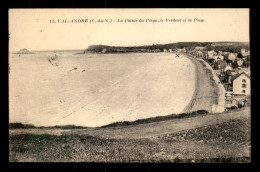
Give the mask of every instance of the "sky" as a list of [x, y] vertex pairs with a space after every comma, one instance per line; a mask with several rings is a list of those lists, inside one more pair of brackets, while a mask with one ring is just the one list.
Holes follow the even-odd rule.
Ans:
[[[9, 51], [18, 51], [23, 48], [33, 51], [36, 50], [56, 50], [85, 49], [91, 45], [130, 46], [161, 44], [179, 42], [206, 42], [229, 41], [249, 42], [249, 9], [237, 9], [232, 9], [9, 9]], [[68, 22], [74, 19], [88, 19], [88, 22], [80, 23], [61, 23], [65, 18]], [[96, 22], [99, 19], [108, 19], [111, 23], [106, 22], [98, 23], [99, 22], [89, 23], [93, 18]], [[126, 21], [124, 19], [137, 20], [138, 22], [116, 22], [120, 20]], [[163, 22], [140, 22], [140, 19], [153, 21], [156, 20]], [[182, 22], [168, 22], [175, 19], [180, 19]], [[51, 20], [57, 23], [50, 22]]]

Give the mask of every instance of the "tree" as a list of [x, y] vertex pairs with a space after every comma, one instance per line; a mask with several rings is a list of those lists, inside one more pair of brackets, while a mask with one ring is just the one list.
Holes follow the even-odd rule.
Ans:
[[238, 58], [242, 59], [243, 57], [241, 53], [238, 53], [237, 58]]
[[208, 59], [208, 61], [210, 64], [214, 63], [214, 59]]
[[234, 61], [227, 59], [226, 62], [230, 64]]
[[251, 66], [250, 65], [250, 57], [249, 56], [247, 57], [246, 58], [244, 61], [243, 65], [247, 67]]
[[233, 67], [233, 68], [237, 68], [238, 66], [237, 62], [236, 61], [232, 63]]

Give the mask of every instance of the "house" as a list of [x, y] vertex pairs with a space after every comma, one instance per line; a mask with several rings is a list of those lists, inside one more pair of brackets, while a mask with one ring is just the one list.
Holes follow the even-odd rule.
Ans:
[[204, 50], [206, 48], [204, 47], [195, 47], [195, 50], [199, 51], [200, 50]]
[[237, 56], [237, 53], [231, 53], [228, 55], [228, 59], [232, 61], [233, 62], [234, 62]]
[[240, 59], [236, 61], [237, 64], [240, 68], [242, 66], [244, 61]]
[[227, 83], [223, 83], [224, 89], [225, 87], [226, 92], [231, 92], [232, 94], [232, 85]]
[[204, 57], [204, 53], [203, 52], [199, 50], [199, 51], [196, 52], [196, 56], [202, 58]]
[[246, 56], [243, 56], [242, 59], [245, 60], [250, 60], [250, 55]]
[[169, 48], [169, 52], [172, 52], [174, 50], [170, 49]]
[[239, 74], [243, 72], [245, 72], [250, 78], [250, 66], [249, 68], [243, 67], [238, 67], [237, 69]]
[[176, 52], [181, 53], [182, 52], [186, 53], [186, 51], [185, 47], [182, 49], [178, 48], [180, 49], [176, 49]]
[[210, 51], [208, 51], [208, 57], [207, 55], [208, 59], [213, 59], [214, 54], [214, 50]]
[[226, 97], [225, 102], [225, 108], [232, 108], [230, 107], [234, 106], [238, 107], [240, 103], [241, 106], [241, 103], [237, 100], [234, 98], [230, 97]]
[[233, 68], [229, 65], [228, 65], [224, 68], [224, 72], [226, 72], [228, 70], [233, 70]]
[[226, 62], [220, 59], [219, 59], [213, 62], [213, 69], [215, 70], [219, 70], [220, 73], [224, 73], [224, 69], [226, 65]]
[[231, 53], [229, 52], [222, 52], [222, 55], [229, 55]]
[[107, 51], [107, 49], [105, 48], [104, 49], [103, 48], [101, 52], [103, 53], [106, 53]]
[[187, 53], [195, 56], [197, 55], [195, 53], [198, 51], [192, 50], [187, 50]]
[[226, 62], [220, 59], [217, 61], [218, 68], [222, 74], [223, 73], [226, 72], [224, 70], [226, 66]]
[[232, 84], [232, 76], [238, 74], [234, 71], [236, 70], [227, 70], [225, 75], [225, 79], [228, 84]]
[[245, 49], [241, 49], [241, 53], [243, 57], [248, 56], [250, 55], [250, 51], [248, 49], [248, 51]]
[[227, 62], [229, 54], [223, 54], [224, 58], [224, 60], [226, 60]]
[[147, 49], [140, 49], [141, 52], [147, 52]]
[[164, 52], [168, 52], [168, 50], [167, 49], [163, 49]]
[[245, 72], [250, 78], [250, 68], [240, 67], [238, 67], [237, 70], [239, 74]]
[[233, 94], [237, 94], [248, 95], [250, 94], [250, 76], [248, 75], [244, 72], [243, 72], [239, 74], [237, 74], [232, 76], [233, 86]]
[[159, 49], [152, 49], [151, 52], [161, 52], [161, 50]]
[[224, 56], [220, 55], [215, 56], [213, 57], [216, 62], [218, 59], [224, 60]]

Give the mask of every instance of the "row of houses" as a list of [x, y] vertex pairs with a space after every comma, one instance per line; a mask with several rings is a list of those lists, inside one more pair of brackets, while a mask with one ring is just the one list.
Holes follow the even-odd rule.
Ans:
[[[239, 53], [226, 52], [220, 51], [213, 51], [215, 50], [207, 51], [206, 52], [205, 47], [194, 47], [196, 48], [187, 51], [187, 53], [191, 54], [198, 57], [204, 58], [209, 60], [210, 59], [218, 60], [219, 59], [226, 60], [228, 59], [234, 62], [234, 61], [237, 57]], [[250, 50], [243, 49], [242, 48], [240, 52], [241, 56], [240, 58], [244, 59], [249, 56], [250, 56]]]
[[101, 50], [101, 53], [106, 53], [110, 52], [119, 53], [134, 52], [173, 52], [172, 49], [166, 50], [168, 49], [162, 49], [164, 50], [158, 49], [135, 49], [123, 48], [111, 49], [113, 50], [104, 48]]
[[173, 48], [165, 49], [167, 48], [161, 49], [157, 48], [151, 49], [146, 48], [138, 49], [121, 48], [114, 49], [110, 50], [112, 49], [103, 48], [101, 51], [101, 53], [115, 52], [119, 53], [132, 52], [171, 52], [186, 53], [186, 49], [185, 48], [179, 49], [171, 49]]
[[250, 90], [251, 86], [250, 77], [250, 51], [245, 49], [241, 49], [240, 53], [236, 53], [217, 51], [219, 52], [213, 51], [215, 50], [209, 51], [204, 51], [204, 47], [196, 47], [192, 50], [189, 50], [187, 53], [191, 54], [197, 58], [201, 58], [208, 62], [214, 70], [218, 76], [226, 91], [226, 109], [233, 107], [246, 106], [250, 103]]

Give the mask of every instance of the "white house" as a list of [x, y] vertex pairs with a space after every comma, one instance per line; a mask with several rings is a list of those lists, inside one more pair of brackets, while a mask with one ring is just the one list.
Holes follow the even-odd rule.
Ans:
[[183, 49], [179, 49], [181, 48], [174, 50], [179, 53], [183, 52], [186, 53], [186, 51], [185, 46]]
[[241, 49], [241, 54], [242, 54], [246, 52], [246, 49]]
[[246, 49], [241, 49], [241, 52], [242, 56], [249, 56], [250, 54], [250, 50], [247, 51]]
[[237, 94], [248, 95], [250, 94], [250, 79], [249, 75], [248, 75], [244, 72], [241, 73], [236, 75], [235, 74], [232, 78], [233, 82], [233, 94]]
[[212, 59], [214, 55], [214, 50], [210, 51], [208, 51], [208, 59]]
[[239, 74], [245, 72], [250, 78], [250, 68], [238, 67], [237, 69]]
[[226, 72], [228, 70], [233, 70], [233, 68], [229, 65], [228, 65], [224, 68], [224, 72]]
[[160, 52], [162, 50], [158, 49], [152, 49], [151, 52]]
[[222, 52], [222, 55], [227, 55], [231, 53], [228, 52]]
[[197, 57], [204, 57], [204, 53], [203, 52], [199, 50], [200, 51], [198, 51], [195, 53]]
[[200, 50], [204, 50], [206, 48], [204, 47], [195, 47], [195, 50], [199, 51]]
[[106, 47], [105, 49], [104, 47], [102, 50], [102, 53], [106, 53], [107, 51]]
[[237, 54], [235, 53], [230, 53], [228, 57], [228, 59], [234, 62], [237, 56]]

